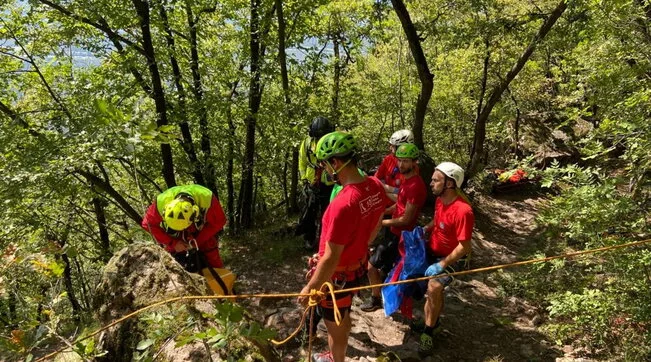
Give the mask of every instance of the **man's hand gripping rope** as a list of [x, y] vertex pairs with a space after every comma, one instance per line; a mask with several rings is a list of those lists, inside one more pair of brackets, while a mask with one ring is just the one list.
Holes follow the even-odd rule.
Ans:
[[[326, 296], [329, 293], [333, 301], [335, 301], [335, 286], [330, 282], [325, 282], [319, 290], [315, 289], [311, 289], [308, 294], [300, 294], [297, 299], [298, 303], [306, 307], [305, 308], [301, 320], [296, 329], [288, 337], [281, 341], [271, 340], [272, 343], [276, 345], [281, 345], [290, 340], [298, 334], [304, 324], [308, 312], [313, 313], [315, 309]], [[334, 304], [333, 302], [335, 322], [339, 326], [341, 323], [341, 313], [338, 308], [336, 302]], [[310, 326], [310, 335], [312, 332], [312, 326]], [[326, 292], [322, 291], [326, 287]], [[311, 334], [310, 336], [310, 345], [311, 343]]]

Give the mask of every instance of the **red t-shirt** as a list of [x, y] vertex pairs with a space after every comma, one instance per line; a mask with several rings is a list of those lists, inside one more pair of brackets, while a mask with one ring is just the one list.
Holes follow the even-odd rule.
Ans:
[[418, 214], [425, 203], [427, 195], [426, 185], [420, 176], [417, 174], [403, 181], [398, 196], [395, 209], [392, 215], [392, 218], [398, 218], [404, 214], [407, 203], [411, 203], [417, 207], [416, 216], [411, 223], [405, 226], [398, 227], [392, 226], [389, 230], [394, 234], [400, 236], [401, 231], [406, 230], [411, 230], [416, 226], [418, 218], [417, 219]]
[[[404, 181], [404, 176], [399, 172], [398, 161], [394, 154], [388, 154], [383, 160], [381, 164], [376, 172], [374, 176], [382, 182], [387, 185], [394, 187], [401, 187], [401, 185]], [[417, 176], [419, 173], [419, 168], [416, 164], [415, 169]]]
[[430, 238], [429, 247], [433, 252], [437, 256], [443, 257], [448, 255], [459, 245], [459, 241], [467, 241], [471, 240], [473, 226], [474, 224], [474, 215], [471, 207], [462, 197], [457, 197], [453, 202], [448, 205], [444, 205], [440, 199], [436, 199], [434, 218], [434, 226]]
[[385, 156], [380, 165], [374, 176], [387, 185], [394, 187], [399, 187], [400, 183], [401, 175], [398, 168], [397, 159], [394, 154], [389, 154]]
[[342, 190], [327, 208], [322, 218], [322, 229], [319, 247], [319, 255], [323, 256], [326, 246], [326, 241], [345, 246], [337, 266], [349, 266], [365, 259], [368, 252], [368, 247], [372, 233], [377, 226], [384, 212], [387, 197], [380, 181], [373, 177], [366, 177], [363, 182], [345, 185]]

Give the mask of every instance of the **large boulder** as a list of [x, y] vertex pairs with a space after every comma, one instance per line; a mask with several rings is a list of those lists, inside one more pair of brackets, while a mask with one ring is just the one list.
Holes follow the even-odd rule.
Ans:
[[[188, 361], [221, 360], [229, 356], [239, 356], [246, 360], [255, 361], [274, 361], [279, 359], [267, 344], [253, 341], [237, 335], [230, 334], [227, 341], [218, 348], [210, 348], [215, 342], [188, 337], [212, 329], [213, 333], [221, 333], [224, 329], [213, 316], [219, 314], [220, 306], [219, 301], [209, 300], [194, 300], [169, 303], [151, 309], [112, 327], [98, 337], [97, 348], [108, 352], [98, 360], [113, 361], [131, 361], [139, 354], [147, 353], [151, 356], [156, 355], [158, 360]], [[102, 327], [125, 315], [157, 302], [176, 297], [209, 294], [209, 289], [202, 276], [186, 272], [164, 249], [154, 245], [137, 243], [118, 251], [105, 267], [93, 301], [96, 319]], [[177, 343], [185, 338], [187, 343], [181, 343], [176, 347]]]

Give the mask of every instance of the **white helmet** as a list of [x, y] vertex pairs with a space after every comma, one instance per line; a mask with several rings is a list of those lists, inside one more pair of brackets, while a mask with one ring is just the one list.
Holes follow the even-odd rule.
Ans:
[[394, 132], [392, 135], [389, 139], [389, 142], [391, 145], [398, 146], [404, 143], [413, 143], [414, 139], [414, 137], [412, 131], [405, 129]]
[[454, 163], [450, 162], [443, 162], [437, 165], [435, 169], [440, 171], [447, 176], [455, 180], [457, 187], [461, 187], [464, 180], [464, 170], [458, 165]]

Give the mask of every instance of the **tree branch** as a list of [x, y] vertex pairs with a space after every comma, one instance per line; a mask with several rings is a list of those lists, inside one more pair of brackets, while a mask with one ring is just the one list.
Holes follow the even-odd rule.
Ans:
[[1, 101], [0, 102], [0, 111], [9, 117], [13, 121], [18, 125], [28, 131], [30, 135], [36, 137], [40, 137], [42, 134], [37, 131], [32, 129], [26, 121], [18, 114]]
[[111, 29], [103, 18], [100, 18], [99, 22], [95, 22], [83, 16], [76, 14], [62, 6], [51, 1], [47, 0], [37, 0], [40, 2], [58, 11], [67, 16], [86, 24], [91, 26], [101, 31], [107, 35], [111, 39], [115, 39], [133, 48], [143, 55], [146, 55], [144, 49], [136, 44], [132, 41], [122, 36]]
[[4, 20], [1, 20], [5, 27], [11, 35], [16, 45], [18, 45], [28, 58], [27, 62], [32, 66], [46, 88], [48, 92], [53, 99], [71, 121], [73, 117], [61, 100], [55, 93], [53, 89], [52, 89], [39, 68], [31, 54], [30, 54], [22, 44], [13, 31]]
[[142, 217], [126, 200], [118, 191], [114, 189], [110, 182], [105, 181], [93, 174], [83, 170], [77, 169], [73, 171], [73, 172], [83, 177], [92, 185], [100, 188], [114, 199], [117, 203], [125, 212], [129, 217], [139, 225], [142, 221]]

